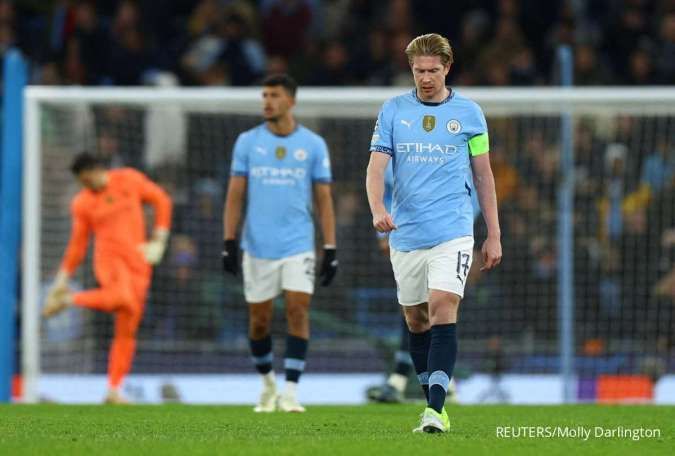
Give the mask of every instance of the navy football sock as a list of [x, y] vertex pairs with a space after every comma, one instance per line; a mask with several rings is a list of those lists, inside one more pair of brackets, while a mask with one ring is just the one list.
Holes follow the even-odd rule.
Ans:
[[456, 324], [452, 323], [450, 324], [435, 325], [431, 327], [430, 346], [428, 360], [429, 382], [429, 406], [440, 413], [443, 408], [447, 392], [449, 382], [452, 376], [457, 354], [457, 347]]
[[409, 331], [409, 345], [410, 353], [417, 376], [428, 402], [429, 399], [428, 384], [429, 373], [427, 368], [430, 339], [430, 331], [426, 331], [421, 333], [414, 333]]
[[308, 345], [308, 340], [298, 337], [292, 335], [288, 335], [286, 341], [286, 350], [284, 362], [286, 377], [286, 381], [294, 382], [297, 383], [305, 367], [305, 361]]
[[258, 372], [263, 375], [269, 373], [272, 369], [273, 354], [272, 351], [272, 340], [270, 335], [268, 335], [263, 338], [258, 340], [249, 339], [250, 347], [254, 364]]

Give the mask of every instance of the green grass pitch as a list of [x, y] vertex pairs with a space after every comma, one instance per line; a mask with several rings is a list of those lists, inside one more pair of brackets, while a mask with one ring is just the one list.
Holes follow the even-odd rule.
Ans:
[[[112, 406], [8, 405], [0, 407], [0, 455], [197, 455], [307, 455], [316, 456], [349, 455], [463, 455], [486, 454], [493, 456], [509, 454], [555, 455], [675, 454], [675, 407], [649, 406], [450, 406], [451, 428], [448, 434], [411, 434], [422, 406], [406, 405], [329, 406], [310, 406], [305, 414], [254, 414], [249, 407], [168, 405], [152, 406]], [[540, 438], [497, 438], [497, 426], [542, 426], [578, 428], [644, 428], [660, 430], [661, 438], [646, 438], [636, 441], [624, 437], [583, 439], [570, 437]]]

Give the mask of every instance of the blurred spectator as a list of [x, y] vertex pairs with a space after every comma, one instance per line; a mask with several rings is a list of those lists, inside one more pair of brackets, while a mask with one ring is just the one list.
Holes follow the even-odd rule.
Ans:
[[377, 28], [369, 31], [367, 47], [357, 49], [350, 69], [354, 77], [368, 85], [377, 86], [389, 85], [392, 78], [392, 70], [390, 58], [390, 51], [388, 45], [388, 33], [383, 29]]
[[586, 85], [604, 85], [610, 82], [610, 78], [607, 70], [604, 64], [597, 54], [593, 46], [587, 45], [580, 45], [575, 48], [575, 68], [573, 81], [575, 85], [585, 86]]
[[320, 2], [319, 1], [317, 15], [318, 15], [316, 35], [321, 39], [326, 40], [339, 40], [349, 18], [349, 14], [352, 0], [325, 0]]
[[411, 0], [390, 0], [389, 5], [388, 27], [395, 33], [402, 32], [407, 32], [413, 29], [412, 25], [411, 6]]
[[496, 192], [498, 200], [500, 206], [504, 203], [515, 199], [517, 188], [521, 179], [516, 168], [507, 161], [505, 151], [503, 145], [493, 140], [491, 147], [491, 164], [495, 180]]
[[403, 51], [407, 45], [413, 38], [411, 35], [405, 32], [401, 32], [396, 34], [390, 42], [391, 67], [392, 71], [391, 80], [391, 84], [395, 86], [399, 86], [414, 87], [414, 81], [411, 72], [409, 62], [407, 56]]
[[307, 0], [265, 0], [262, 5], [262, 15], [263, 39], [266, 50], [270, 55], [279, 55], [289, 58], [294, 56], [303, 50], [306, 43], [308, 29], [312, 20], [312, 12]]
[[267, 59], [265, 75], [283, 74], [288, 72], [288, 61], [284, 57], [280, 56], [272, 56]]
[[262, 46], [254, 39], [248, 36], [247, 32], [250, 28], [243, 16], [234, 12], [226, 16], [221, 26], [221, 34], [223, 41], [223, 48], [221, 52], [220, 59], [225, 63], [231, 84], [235, 86], [248, 85], [262, 76], [265, 66], [265, 55]]
[[525, 45], [524, 39], [519, 25], [515, 20], [508, 18], [503, 18], [496, 24], [494, 37], [483, 49], [478, 58], [478, 64], [480, 68], [487, 69], [497, 63], [508, 65], [518, 54]]
[[657, 143], [656, 149], [650, 155], [646, 157], [642, 170], [641, 182], [649, 187], [652, 191], [657, 192], [661, 191], [675, 176], [675, 141], [671, 138], [662, 137]]
[[614, 71], [621, 73], [629, 64], [628, 59], [634, 46], [639, 42], [642, 37], [648, 34], [648, 22], [645, 13], [639, 8], [635, 6], [630, 6], [620, 10], [618, 15], [608, 27], [605, 33], [604, 48], [612, 64]]
[[673, 11], [662, 18], [660, 26], [660, 33], [661, 43], [656, 60], [658, 63], [658, 79], [660, 83], [667, 84], [671, 84], [675, 83], [675, 11]]
[[527, 47], [522, 47], [513, 58], [510, 63], [510, 67], [508, 84], [516, 86], [528, 86], [535, 85], [539, 82], [537, 77], [537, 73], [533, 53], [531, 49]]
[[630, 54], [628, 72], [624, 82], [628, 85], [651, 85], [657, 82], [656, 71], [652, 56], [648, 49], [644, 46], [636, 49]]
[[107, 57], [109, 53], [109, 42], [108, 33], [103, 26], [96, 10], [95, 2], [83, 1], [77, 4], [74, 13], [74, 31], [66, 41], [67, 67], [67, 77], [72, 83], [93, 84], [101, 83], [106, 74], [108, 67]]
[[477, 84], [476, 76], [478, 60], [482, 47], [486, 41], [489, 34], [490, 26], [490, 20], [488, 14], [483, 10], [472, 10], [464, 15], [461, 25], [461, 34], [458, 45], [460, 49], [455, 49], [456, 53], [456, 61], [449, 76], [462, 85], [473, 85]]
[[139, 13], [136, 4], [130, 1], [120, 3], [112, 30], [112, 39], [109, 62], [108, 73], [114, 85], [137, 85], [142, 84], [143, 73], [153, 67], [152, 57], [146, 46], [146, 40], [139, 27]]
[[326, 44], [321, 53], [320, 65], [312, 73], [307, 83], [310, 85], [321, 86], [333, 86], [348, 85], [353, 81], [347, 66], [348, 60], [347, 50], [339, 41], [333, 41]]
[[612, 143], [607, 146], [604, 154], [605, 160], [605, 177], [603, 186], [604, 190], [603, 199], [601, 203], [602, 219], [603, 220], [602, 239], [616, 240], [621, 236], [623, 229], [623, 220], [622, 205], [624, 196], [626, 192], [626, 157], [628, 150], [625, 145], [618, 143]]

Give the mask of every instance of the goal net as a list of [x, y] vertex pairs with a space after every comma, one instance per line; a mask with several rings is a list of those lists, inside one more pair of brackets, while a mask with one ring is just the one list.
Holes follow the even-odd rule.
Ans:
[[[525, 378], [549, 375], [556, 389], [561, 383], [561, 318], [571, 318], [571, 343], [574, 388], [577, 400], [598, 400], [653, 385], [673, 367], [675, 276], [673, 265], [675, 241], [675, 90], [671, 89], [468, 89], [460, 91], [480, 103], [487, 117], [491, 141], [491, 159], [498, 192], [504, 254], [502, 265], [492, 273], [481, 272], [477, 253], [460, 312], [460, 354], [456, 374], [460, 382], [483, 375], [485, 396], [499, 393], [488, 380], [504, 375]], [[140, 331], [133, 374], [192, 375], [252, 373], [247, 340], [247, 311], [239, 281], [223, 275], [220, 265], [223, 206], [233, 143], [239, 133], [260, 123], [260, 92], [256, 89], [92, 89], [31, 87], [26, 91], [22, 349], [27, 401], [51, 396], [45, 377], [104, 374], [113, 324], [110, 315], [74, 308], [45, 323], [38, 313], [67, 243], [70, 226], [69, 203], [78, 188], [68, 170], [71, 157], [85, 149], [103, 156], [112, 167], [133, 166], [145, 172], [171, 194], [175, 205], [172, 234], [163, 262], [156, 268]], [[332, 157], [340, 271], [331, 288], [318, 287], [312, 303], [312, 331], [307, 373], [379, 373], [389, 369], [400, 331], [400, 315], [389, 261], [380, 251], [372, 226], [364, 186], [369, 144], [377, 112], [385, 99], [403, 92], [399, 89], [300, 89], [296, 113], [301, 123], [325, 137]], [[282, 302], [278, 302], [272, 332], [280, 368], [285, 330]], [[95, 287], [89, 256], [71, 282], [73, 288]], [[561, 303], [561, 267], [573, 271], [572, 299]], [[572, 221], [572, 252], [560, 252], [563, 222]], [[572, 210], [560, 206], [560, 189], [571, 182], [574, 190]], [[565, 140], [574, 145], [573, 167], [562, 161]], [[476, 219], [477, 249], [485, 237], [485, 224], [479, 214]], [[564, 117], [570, 118], [572, 128], [566, 132]]]

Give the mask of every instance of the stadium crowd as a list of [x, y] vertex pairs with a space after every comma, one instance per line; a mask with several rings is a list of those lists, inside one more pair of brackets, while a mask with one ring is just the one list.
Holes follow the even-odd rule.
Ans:
[[407, 61], [401, 50], [418, 33], [438, 32], [449, 37], [456, 49], [456, 65], [449, 78], [454, 85], [543, 85], [555, 83], [555, 48], [563, 43], [575, 46], [575, 84], [580, 85], [639, 85], [668, 84], [675, 81], [675, 2], [671, 0], [548, 0], [464, 0], [450, 1], [402, 0], [98, 0], [23, 1], [1, 0], [0, 5], [0, 54], [15, 44], [33, 61], [32, 82], [44, 84], [127, 85], [170, 83], [185, 85], [253, 85], [268, 73], [290, 72], [302, 85], [411, 85]]

